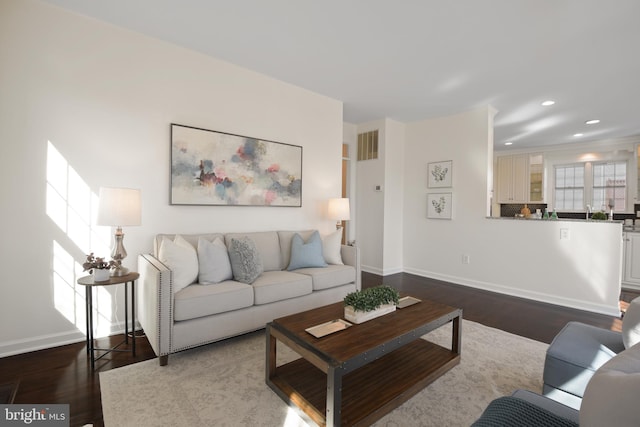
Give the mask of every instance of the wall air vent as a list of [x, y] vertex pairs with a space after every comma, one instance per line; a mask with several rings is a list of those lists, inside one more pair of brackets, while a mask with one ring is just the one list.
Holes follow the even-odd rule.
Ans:
[[358, 161], [376, 159], [378, 158], [378, 129], [373, 131], [366, 132], [364, 133], [358, 134], [358, 152], [357, 159]]

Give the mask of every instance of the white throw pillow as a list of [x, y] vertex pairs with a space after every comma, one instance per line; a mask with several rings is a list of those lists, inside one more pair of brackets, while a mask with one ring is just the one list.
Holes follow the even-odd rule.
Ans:
[[159, 260], [169, 267], [173, 272], [173, 287], [174, 293], [195, 282], [198, 276], [198, 259], [196, 249], [180, 235], [177, 235], [173, 241], [164, 236], [159, 249]]
[[200, 284], [215, 284], [223, 281], [232, 279], [233, 275], [226, 246], [218, 236], [213, 242], [199, 236], [197, 251], [198, 255], [199, 271], [198, 280]]
[[322, 246], [324, 258], [328, 264], [332, 264], [343, 265], [341, 254], [342, 228], [326, 236], [322, 240]]
[[624, 346], [628, 349], [640, 341], [640, 297], [638, 297], [632, 300], [627, 309], [623, 318], [622, 327], [622, 334]]

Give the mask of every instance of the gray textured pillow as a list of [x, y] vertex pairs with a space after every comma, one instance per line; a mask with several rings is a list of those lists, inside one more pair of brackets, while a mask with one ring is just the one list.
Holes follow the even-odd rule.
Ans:
[[237, 281], [248, 284], [252, 283], [263, 273], [263, 267], [260, 255], [254, 242], [249, 237], [244, 237], [239, 239], [232, 238], [229, 247], [228, 252], [234, 279]]
[[623, 342], [626, 349], [631, 347], [640, 341], [640, 297], [636, 297], [629, 305], [623, 318], [622, 331]]

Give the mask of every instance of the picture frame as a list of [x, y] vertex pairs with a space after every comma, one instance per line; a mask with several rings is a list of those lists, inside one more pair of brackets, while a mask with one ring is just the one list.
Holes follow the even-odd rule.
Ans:
[[452, 219], [452, 193], [429, 193], [427, 196], [427, 218], [432, 219]]
[[302, 207], [302, 147], [294, 145], [171, 123], [171, 152], [170, 205], [251, 206]]
[[453, 162], [450, 160], [448, 161], [444, 161], [434, 162], [428, 163], [428, 188], [443, 188], [452, 187], [452, 166]]

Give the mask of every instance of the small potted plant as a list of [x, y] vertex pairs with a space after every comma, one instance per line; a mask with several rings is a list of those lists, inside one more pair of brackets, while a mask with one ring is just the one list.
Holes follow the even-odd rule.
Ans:
[[399, 295], [398, 291], [388, 286], [379, 286], [348, 294], [344, 299], [344, 311], [346, 320], [358, 324], [395, 311], [399, 300]]
[[600, 211], [596, 212], [594, 212], [591, 217], [592, 220], [606, 220], [607, 218], [606, 214], [604, 212]]
[[118, 267], [118, 263], [116, 261], [112, 260], [108, 262], [102, 257], [95, 257], [94, 253], [90, 253], [83, 264], [83, 271], [89, 271], [94, 277], [94, 281], [97, 282], [108, 281], [110, 277], [110, 271], [112, 267]]

